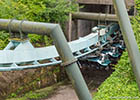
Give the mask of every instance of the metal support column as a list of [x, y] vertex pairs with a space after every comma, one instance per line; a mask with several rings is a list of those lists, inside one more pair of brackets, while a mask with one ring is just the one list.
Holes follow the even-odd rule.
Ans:
[[71, 51], [64, 36], [62, 31], [59, 25], [57, 26], [56, 26], [54, 30], [53, 30], [51, 34], [50, 34], [54, 41], [54, 43], [59, 54], [62, 60], [64, 66], [65, 65], [66, 65], [65, 68], [68, 75], [79, 98], [79, 100], [92, 100], [92, 99], [91, 95], [83, 78], [79, 68]]
[[134, 33], [131, 26], [130, 19], [129, 19], [125, 4], [124, 0], [113, 0], [113, 1], [117, 15], [119, 19], [119, 22], [121, 29], [126, 45], [129, 55], [133, 68], [134, 74], [135, 74], [137, 83], [138, 83], [139, 89], [140, 91], [140, 54], [135, 38]]
[[[92, 97], [84, 80], [81, 73], [79, 68], [76, 62], [77, 61], [74, 57], [70, 48], [68, 44], [61, 28], [58, 24], [43, 23], [35, 22], [25, 21], [22, 23], [22, 27], [21, 29], [23, 33], [30, 33], [44, 35], [50, 35], [54, 41], [55, 46], [60, 56], [63, 63], [61, 64], [64, 66], [65, 66], [66, 71], [69, 77], [79, 98], [79, 100], [92, 100]], [[10, 28], [11, 32], [15, 32], [18, 33], [19, 31], [19, 27], [22, 21], [14, 20], [11, 22], [11, 20], [4, 19], [0, 19], [0, 30], [5, 30], [9, 31], [8, 27], [10, 21]]]

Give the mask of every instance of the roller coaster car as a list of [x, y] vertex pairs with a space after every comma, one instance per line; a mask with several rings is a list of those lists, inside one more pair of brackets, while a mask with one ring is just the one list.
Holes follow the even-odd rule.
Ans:
[[[101, 43], [102, 44], [106, 43], [107, 41], [113, 39], [111, 38], [115, 37], [118, 32], [119, 29], [120, 31], [119, 25], [117, 23], [113, 23], [107, 26], [103, 25], [98, 25], [98, 27], [96, 27], [92, 28], [92, 32], [94, 33], [98, 33], [98, 39]], [[109, 38], [111, 39], [108, 39]]]
[[[100, 51], [99, 55], [94, 55], [88, 56], [84, 59], [88, 61], [86, 62], [93, 62], [97, 63], [102, 66], [108, 66], [111, 62], [109, 58], [109, 56], [114, 57], [112, 58], [116, 58], [120, 56], [121, 54], [118, 50], [119, 47], [123, 49], [123, 43], [121, 40], [121, 42], [112, 47], [109, 46], [109, 48], [105, 49], [107, 47], [103, 47], [103, 50]], [[108, 42], [112, 40], [112, 41], [114, 40], [116, 35], [121, 33], [117, 31], [121, 30], [120, 29], [118, 24], [117, 23], [113, 23], [107, 26], [103, 25], [100, 25], [96, 27], [92, 28], [92, 32], [94, 33], [98, 33], [98, 43], [99, 41], [100, 45], [103, 45], [107, 43], [108, 45]], [[109, 40], [107, 39], [110, 38]]]
[[111, 47], [109, 48], [101, 50], [103, 51], [101, 52], [109, 55], [114, 58], [116, 58], [120, 56], [121, 54], [118, 49], [118, 47]]
[[119, 42], [118, 43], [114, 43], [111, 45], [119, 48], [122, 50], [124, 50], [126, 48], [125, 45], [124, 41], [123, 40], [119, 40]]
[[101, 53], [100, 56], [88, 56], [87, 59], [88, 62], [96, 62], [101, 65], [106, 67], [107, 66], [111, 63], [111, 62], [108, 57], [108, 54]]
[[117, 31], [121, 29], [120, 28], [118, 24], [116, 23], [112, 23], [106, 27], [106, 30], [109, 30], [105, 32], [109, 33], [107, 34], [116, 34]]

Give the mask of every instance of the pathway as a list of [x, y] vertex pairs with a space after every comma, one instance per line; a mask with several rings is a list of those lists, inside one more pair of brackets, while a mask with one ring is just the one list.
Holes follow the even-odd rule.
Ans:
[[78, 98], [74, 90], [71, 85], [63, 85], [65, 86], [61, 86], [57, 89], [59, 90], [56, 90], [55, 96], [54, 93], [50, 98], [46, 99], [41, 99], [44, 100], [78, 100]]

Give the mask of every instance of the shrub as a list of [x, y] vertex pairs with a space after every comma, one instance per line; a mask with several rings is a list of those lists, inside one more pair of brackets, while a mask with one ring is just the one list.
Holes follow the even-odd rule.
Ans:
[[111, 99], [119, 100], [123, 100], [136, 99], [140, 98], [140, 93], [137, 85], [136, 80], [133, 73], [131, 64], [130, 63], [128, 56], [128, 53], [126, 52], [124, 52], [121, 58], [121, 59], [115, 67], [115, 72], [113, 72], [113, 74], [106, 80], [105, 81], [99, 88], [97, 93], [95, 94], [94, 99], [95, 100], [113, 100]]
[[[1, 0], [0, 3], [0, 16], [1, 18], [5, 18], [10, 19], [15, 18], [20, 20], [25, 19], [30, 20], [28, 21], [44, 22], [59, 23], [63, 26], [68, 17], [69, 12], [71, 12], [76, 11], [78, 6], [75, 2], [75, 0], [72, 0], [71, 4], [69, 1], [65, 0], [32, 0]], [[31, 42], [40, 42], [41, 39], [46, 40], [43, 38], [45, 38], [44, 36], [32, 35], [32, 34], [28, 36], [31, 38]], [[0, 31], [0, 34], [3, 38], [3, 32], [1, 33]], [[7, 44], [7, 42], [3, 42], [6, 44]], [[45, 41], [42, 42], [46, 43]], [[48, 43], [47, 44], [48, 46]]]

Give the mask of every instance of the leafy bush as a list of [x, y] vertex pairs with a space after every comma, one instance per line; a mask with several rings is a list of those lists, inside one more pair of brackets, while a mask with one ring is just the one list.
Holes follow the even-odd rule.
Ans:
[[136, 99], [140, 98], [140, 92], [139, 92], [135, 77], [134, 76], [127, 52], [124, 52], [122, 57], [121, 58], [121, 59], [115, 67], [115, 72], [113, 72], [113, 73], [99, 88], [97, 93], [95, 94], [94, 99], [95, 100], [113, 100], [111, 99], [119, 100], [123, 100]]
[[0, 51], [2, 49], [8, 44], [9, 40], [8, 41], [9, 34], [8, 34], [3, 31], [1, 31], [0, 34]]
[[[59, 23], [63, 26], [68, 17], [69, 12], [71, 12], [76, 11], [78, 6], [75, 2], [75, 0], [71, 0], [73, 1], [71, 3], [66, 0], [33, 0], [1, 0], [0, 3], [0, 17], [2, 18], [13, 19], [11, 18], [20, 19], [18, 20], [26, 19], [30, 21], [43, 22]], [[47, 38], [43, 36], [33, 35], [32, 34], [28, 36], [30, 37], [32, 42], [40, 42], [43, 38]], [[3, 31], [0, 35], [3, 36]], [[43, 42], [47, 43], [44, 41], [43, 41]]]

